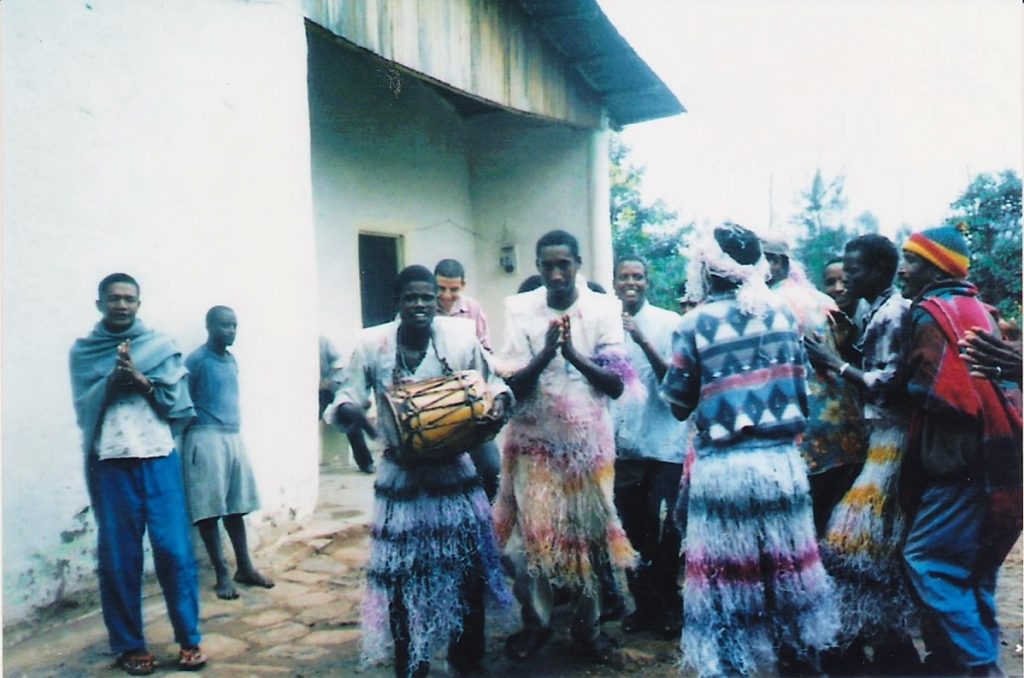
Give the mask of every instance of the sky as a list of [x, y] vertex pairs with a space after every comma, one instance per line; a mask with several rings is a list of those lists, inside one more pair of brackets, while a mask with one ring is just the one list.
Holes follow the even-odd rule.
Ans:
[[645, 165], [644, 197], [663, 200], [686, 221], [713, 222], [729, 219], [757, 228], [784, 229], [797, 236], [789, 222], [818, 167], [827, 178], [845, 174], [849, 220], [868, 210], [880, 220], [882, 232], [891, 235], [905, 224], [916, 230], [937, 224], [950, 212], [949, 205], [978, 173], [1014, 169], [1020, 174], [1024, 149], [1022, 5], [1014, 0], [598, 0], [610, 20], [688, 109], [680, 116], [628, 126], [622, 134], [636, 164]]

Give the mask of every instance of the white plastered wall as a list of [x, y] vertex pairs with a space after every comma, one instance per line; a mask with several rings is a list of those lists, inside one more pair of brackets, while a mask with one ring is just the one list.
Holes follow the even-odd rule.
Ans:
[[[503, 298], [514, 293], [524, 279], [537, 272], [535, 264], [535, 244], [540, 236], [553, 229], [566, 230], [577, 237], [583, 262], [581, 273], [607, 287], [610, 280], [610, 247], [604, 247], [603, 239], [609, 236], [607, 197], [599, 192], [607, 189], [607, 163], [601, 161], [600, 151], [606, 137], [599, 131], [576, 128], [505, 113], [495, 113], [474, 118], [468, 124], [468, 138], [473, 216], [480, 237], [476, 241], [477, 294], [489, 316], [493, 344], [500, 347], [503, 330]], [[518, 261], [516, 271], [510, 275], [500, 267], [501, 246], [515, 244]]]
[[453, 107], [432, 88], [411, 76], [387, 69], [379, 60], [340, 44], [318, 27], [310, 26], [310, 106], [314, 196], [320, 295], [319, 316], [322, 330], [344, 355], [350, 350], [361, 325], [359, 291], [358, 233], [402, 236], [401, 265], [419, 264], [432, 269], [440, 258], [457, 258], [467, 267], [467, 279], [475, 280], [474, 237], [463, 123]]
[[[403, 265], [420, 264], [432, 268], [441, 257], [458, 258], [466, 267], [467, 293], [479, 299], [492, 325], [492, 344], [501, 344], [503, 298], [534, 272], [534, 244], [539, 236], [555, 227], [567, 230], [579, 237], [584, 274], [607, 286], [610, 281], [610, 231], [608, 225], [606, 136], [602, 133], [500, 111], [463, 117], [436, 90], [413, 76], [390, 69], [379, 60], [337, 42], [321, 28], [310, 27], [310, 98], [314, 193], [317, 230], [321, 327], [344, 355], [351, 347], [360, 327], [357, 234], [362, 232], [402, 236]], [[499, 266], [503, 244], [515, 244], [519, 264], [511, 274]]]
[[67, 365], [68, 347], [97, 321], [95, 282], [116, 269], [134, 274], [143, 286], [140, 319], [172, 335], [186, 353], [204, 341], [203, 315], [211, 304], [235, 307], [241, 321], [235, 351], [241, 368], [243, 430], [263, 497], [263, 520], [308, 514], [316, 502], [318, 445], [314, 412], [316, 372], [316, 285], [306, 86], [306, 40], [301, 10], [293, 1], [181, 0], [172, 3], [129, 0], [50, 1], [5, 0], [0, 7], [3, 35], [3, 326], [3, 557], [5, 623], [78, 588], [93, 585], [95, 535], [84, 486], [82, 456], [72, 408]]

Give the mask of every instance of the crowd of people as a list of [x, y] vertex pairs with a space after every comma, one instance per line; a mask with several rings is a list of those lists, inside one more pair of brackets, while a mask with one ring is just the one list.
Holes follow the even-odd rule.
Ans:
[[[522, 626], [503, 642], [508, 659], [525, 664], [542, 652], [552, 635], [554, 608], [569, 604], [570, 636], [584, 658], [621, 668], [622, 647], [601, 625], [618, 618], [621, 631], [679, 640], [681, 666], [700, 675], [1001, 675], [994, 593], [997, 572], [1022, 531], [1021, 345], [970, 284], [968, 240], [955, 226], [925, 229], [898, 246], [879, 234], [858, 236], [819, 273], [825, 294], [817, 290], [785, 242], [728, 222], [696, 233], [689, 246], [682, 314], [649, 303], [647, 262], [625, 252], [614, 263], [613, 294], [585, 283], [578, 241], [568, 231], [552, 230], [536, 242], [537, 277], [505, 300], [504, 338], [492, 345], [484, 310], [463, 292], [466, 272], [456, 260], [404, 268], [396, 278], [396, 320], [361, 331], [351, 356], [342, 362], [322, 340], [320, 415], [356, 440], [359, 469], [377, 474], [366, 593], [362, 608], [363, 658], [369, 665], [391, 660], [398, 677], [425, 676], [445, 647], [450, 668], [462, 676], [484, 671], [486, 599], [519, 606]], [[216, 306], [207, 314], [208, 342], [184, 361], [169, 339], [137, 321], [139, 284], [121, 273], [101, 281], [97, 305], [104, 318], [72, 351], [72, 375], [91, 495], [100, 528], [99, 570], [104, 616], [120, 666], [131, 674], [151, 673], [154, 665], [143, 640], [139, 599], [142, 532], [148, 529], [185, 670], [203, 666], [197, 623], [197, 581], [186, 515], [197, 525], [215, 571], [217, 596], [236, 597], [216, 530], [222, 520], [237, 554], [236, 584], [273, 586], [248, 557], [243, 515], [259, 506], [238, 429], [237, 366], [229, 351], [237, 321], [231, 309]], [[485, 409], [467, 424], [481, 432], [470, 444], [429, 455], [389, 416], [403, 387], [455, 381], [474, 373]], [[151, 511], [157, 492], [178, 495], [185, 510]], [[185, 480], [172, 435], [185, 428]], [[383, 451], [374, 464], [365, 439], [380, 440]], [[913, 637], [922, 637], [927, 654], [919, 656]]]

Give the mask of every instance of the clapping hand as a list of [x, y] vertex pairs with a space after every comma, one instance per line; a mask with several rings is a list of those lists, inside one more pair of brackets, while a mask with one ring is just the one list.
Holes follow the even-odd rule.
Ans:
[[1022, 361], [1021, 348], [994, 335], [978, 327], [974, 327], [965, 334], [965, 339], [959, 341], [960, 350], [972, 376], [1020, 381], [1022, 373]]
[[561, 316], [561, 334], [562, 338], [561, 343], [561, 350], [563, 357], [571, 362], [573, 357], [576, 355], [574, 346], [572, 342], [571, 333], [571, 325], [569, 315]]
[[136, 388], [147, 393], [152, 390], [152, 384], [149, 379], [138, 370], [134, 364], [130, 353], [131, 345], [131, 340], [127, 339], [118, 346], [115, 367], [111, 377], [113, 383], [118, 387], [124, 389]]
[[805, 335], [803, 339], [808, 358], [816, 369], [823, 370], [837, 370], [842, 363], [829, 349], [823, 340], [819, 337], [815, 335]]
[[622, 317], [623, 328], [626, 333], [630, 335], [637, 344], [643, 344], [645, 340], [645, 337], [637, 325], [634, 316], [630, 315], [629, 313], [623, 312]]
[[561, 318], [557, 318], [550, 321], [545, 337], [545, 343], [544, 347], [545, 351], [549, 351], [553, 354], [562, 342], [563, 331]]
[[130, 354], [131, 340], [127, 339], [117, 346], [117, 351], [114, 378], [117, 383], [122, 386], [129, 386], [134, 380], [134, 376], [135, 368]]

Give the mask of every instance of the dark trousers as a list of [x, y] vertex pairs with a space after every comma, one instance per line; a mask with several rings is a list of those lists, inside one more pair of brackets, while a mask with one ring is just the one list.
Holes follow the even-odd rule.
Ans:
[[863, 468], [863, 464], [847, 464], [808, 476], [815, 528], [818, 539], [824, 539], [830, 517], [834, 509], [853, 485]]
[[497, 444], [492, 440], [483, 443], [469, 451], [470, 456], [482, 481], [486, 495], [489, 501], [493, 502], [498, 490], [501, 463], [500, 454]]
[[371, 467], [373, 463], [372, 456], [370, 452], [364, 435], [361, 430], [356, 429], [346, 434], [353, 456], [358, 468], [365, 471]]
[[148, 530], [157, 577], [162, 589], [176, 642], [184, 646], [196, 646], [200, 641], [198, 610], [198, 577], [183, 486], [182, 470], [178, 453], [174, 450], [169, 456], [145, 459], [92, 460], [90, 469], [93, 507], [98, 527], [98, 569], [102, 610], [112, 649], [116, 654], [146, 648], [142, 613], [143, 537]]
[[678, 583], [681, 537], [673, 519], [673, 509], [677, 499], [683, 464], [645, 459], [623, 458], [615, 461], [615, 502], [624, 530], [640, 556], [640, 565], [628, 575], [628, 581], [638, 613], [651, 619], [672, 619], [682, 614]]
[[[463, 585], [466, 607], [463, 617], [463, 629], [461, 634], [451, 639], [448, 651], [448, 663], [460, 673], [466, 673], [479, 664], [485, 654], [485, 584], [480, 574], [476, 573], [469, 577]], [[409, 665], [409, 653], [410, 639], [408, 618], [409, 612], [405, 605], [401, 583], [397, 585], [389, 609], [389, 621], [395, 648], [395, 674], [397, 678], [421, 678], [429, 674], [430, 666], [429, 662], [423, 661], [413, 666]]]

